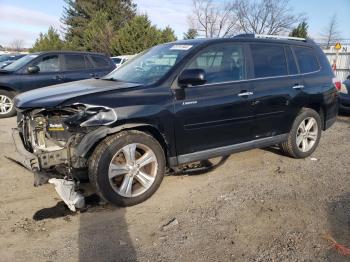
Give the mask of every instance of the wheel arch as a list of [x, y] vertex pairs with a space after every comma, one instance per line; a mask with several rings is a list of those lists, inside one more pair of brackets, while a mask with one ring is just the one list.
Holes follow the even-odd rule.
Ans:
[[113, 135], [122, 131], [135, 130], [147, 133], [153, 137], [159, 142], [163, 149], [168, 164], [169, 149], [169, 145], [164, 135], [154, 126], [150, 124], [142, 123], [128, 123], [111, 128], [109, 127], [102, 127], [95, 130], [89, 133], [85, 136], [77, 147], [76, 151], [78, 155], [82, 157], [87, 158], [91, 155], [96, 145], [108, 136]]
[[325, 130], [325, 125], [326, 127], [325, 120], [325, 110], [323, 106], [321, 104], [317, 103], [312, 103], [310, 104], [309, 104], [303, 107], [302, 110], [306, 108], [312, 109], [312, 110], [316, 111], [319, 115], [320, 116], [322, 125], [321, 129], [324, 130]]
[[14, 94], [18, 93], [16, 91], [16, 90], [8, 86], [2, 85], [0, 83], [0, 90], [2, 90], [13, 93]]

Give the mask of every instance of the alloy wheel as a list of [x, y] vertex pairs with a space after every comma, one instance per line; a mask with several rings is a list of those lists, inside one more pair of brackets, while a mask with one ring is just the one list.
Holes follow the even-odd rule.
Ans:
[[318, 136], [318, 125], [316, 119], [312, 117], [308, 117], [301, 122], [297, 130], [296, 140], [296, 144], [300, 151], [305, 152], [307, 152], [312, 149], [317, 140]]
[[155, 180], [158, 169], [158, 162], [155, 154], [148, 146], [138, 143], [132, 143], [134, 144], [129, 144], [120, 149], [113, 157], [110, 163], [108, 175], [110, 184], [116, 193], [124, 197], [136, 197], [146, 192], [151, 187]]
[[8, 97], [4, 95], [0, 95], [0, 114], [7, 114], [11, 112], [13, 108], [13, 103], [11, 99], [11, 98]]

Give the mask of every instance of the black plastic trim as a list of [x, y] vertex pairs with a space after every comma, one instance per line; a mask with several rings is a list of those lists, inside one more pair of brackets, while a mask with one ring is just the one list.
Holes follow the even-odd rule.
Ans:
[[206, 150], [188, 154], [178, 156], [176, 161], [173, 159], [168, 163], [173, 164], [177, 163], [177, 165], [199, 161], [208, 159], [221, 156], [230, 155], [230, 154], [248, 150], [258, 148], [269, 146], [283, 142], [287, 140], [288, 134], [279, 135], [241, 143], [227, 146]]

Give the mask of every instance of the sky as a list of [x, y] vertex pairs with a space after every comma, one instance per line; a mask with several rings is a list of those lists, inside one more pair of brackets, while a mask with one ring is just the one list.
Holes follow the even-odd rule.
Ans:
[[[65, 4], [64, 0], [0, 0], [0, 45], [8, 45], [15, 39], [20, 39], [24, 41], [25, 47], [31, 47], [38, 36], [40, 32], [46, 32], [49, 26], [53, 26], [58, 29], [62, 27], [60, 20], [63, 10]], [[308, 18], [309, 28], [309, 34], [315, 38], [320, 38], [320, 33], [327, 24], [330, 18], [333, 14], [337, 14], [338, 28], [341, 33], [342, 38], [350, 39], [350, 0], [290, 0], [290, 5], [296, 13], [305, 13]], [[140, 14], [147, 13], [154, 24], [161, 28], [165, 28], [168, 25], [173, 28], [178, 38], [181, 39], [188, 28], [188, 16], [191, 12], [191, 0], [133, 0], [137, 5], [137, 9]], [[224, 0], [213, 0], [219, 2]]]

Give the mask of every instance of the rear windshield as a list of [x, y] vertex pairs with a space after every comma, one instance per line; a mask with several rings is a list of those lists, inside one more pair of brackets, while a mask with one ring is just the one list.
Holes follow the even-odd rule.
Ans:
[[6, 55], [1, 55], [0, 58], [0, 62], [2, 62], [10, 60], [10, 56]]

